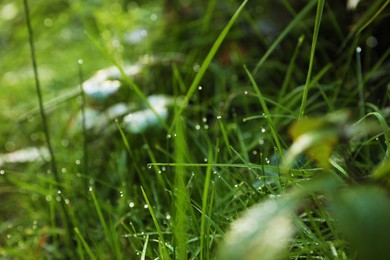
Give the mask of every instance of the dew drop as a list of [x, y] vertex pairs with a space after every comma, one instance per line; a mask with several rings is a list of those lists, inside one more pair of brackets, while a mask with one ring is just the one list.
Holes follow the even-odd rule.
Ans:
[[259, 140], [259, 145], [263, 145], [264, 144], [264, 140], [262, 139]]
[[146, 203], [144, 206], [145, 209], [148, 209], [148, 205]]
[[4, 175], [5, 174], [5, 170], [0, 170], [0, 175]]
[[150, 15], [150, 19], [153, 21], [156, 21], [158, 18], [157, 14], [154, 13]]
[[75, 161], [76, 165], [80, 165], [81, 163], [81, 161], [79, 160], [77, 160]]
[[66, 173], [67, 171], [67, 169], [66, 168], [62, 168], [61, 171], [62, 173]]
[[147, 164], [147, 168], [150, 169], [152, 168], [152, 164]]
[[135, 206], [134, 202], [130, 202], [129, 205], [130, 208], [133, 208]]
[[219, 120], [223, 117], [220, 115], [218, 115], [217, 118]]
[[201, 128], [201, 126], [199, 125], [197, 125], [195, 126], [196, 130], [200, 130]]
[[202, 90], [202, 86], [199, 86], [198, 89], [200, 92]]
[[207, 122], [207, 118], [205, 117], [201, 119], [203, 120], [202, 121], [205, 123]]
[[204, 129], [207, 130], [209, 129], [209, 125], [205, 124], [207, 125], [204, 125]]
[[247, 95], [248, 93], [248, 91], [244, 91], [244, 94]]
[[266, 131], [265, 127], [264, 129], [263, 127], [261, 130], [262, 133], [265, 133]]
[[92, 192], [93, 191], [93, 187], [91, 186], [89, 186], [89, 191]]
[[45, 201], [49, 201], [48, 202], [52, 200], [52, 196], [50, 195], [46, 195], [45, 199], [47, 200]]
[[81, 64], [79, 65], [83, 64], [83, 60], [82, 59], [78, 59], [78, 64]]
[[69, 145], [69, 140], [63, 139], [61, 142], [62, 146], [64, 147], [68, 147]]
[[194, 72], [198, 72], [200, 68], [199, 64], [195, 64], [193, 67]]
[[357, 47], [356, 50], [357, 53], [361, 53], [362, 50], [361, 47]]
[[366, 40], [366, 45], [370, 48], [375, 48], [377, 46], [378, 42], [377, 38], [373, 36], [369, 36]]

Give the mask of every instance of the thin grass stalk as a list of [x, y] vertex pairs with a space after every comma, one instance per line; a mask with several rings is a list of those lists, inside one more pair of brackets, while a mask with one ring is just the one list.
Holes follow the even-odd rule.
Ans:
[[357, 47], [356, 50], [356, 60], [357, 70], [358, 90], [359, 100], [358, 104], [359, 108], [359, 114], [361, 118], [365, 115], [365, 109], [364, 92], [363, 87], [364, 89], [364, 84], [363, 80], [361, 64], [361, 59], [360, 54], [362, 50], [361, 47]]
[[[86, 113], [85, 109], [86, 105], [85, 93], [83, 89], [83, 72], [82, 67], [83, 61], [84, 60], [80, 59], [78, 60], [79, 78], [80, 92], [81, 98], [81, 102], [82, 120], [82, 124], [83, 144], [83, 171], [84, 175], [87, 175], [88, 171], [88, 140], [87, 136], [86, 117]], [[86, 192], [88, 188], [88, 184], [87, 179], [84, 179], [84, 188], [85, 192]]]
[[284, 97], [288, 86], [291, 81], [293, 71], [294, 71], [295, 66], [298, 55], [300, 48], [301, 47], [304, 40], [304, 35], [303, 35], [299, 37], [298, 41], [291, 59], [290, 61], [286, 75], [283, 81], [283, 83], [281, 89], [278, 94], [278, 100], [281, 100], [283, 96]]
[[93, 260], [96, 259], [95, 255], [93, 254], [91, 249], [86, 241], [80, 232], [78, 228], [74, 228], [74, 229], [76, 236], [77, 237], [84, 248], [89, 258]]
[[[33, 70], [36, 89], [37, 94], [38, 98], [39, 108], [40, 113], [42, 122], [42, 126], [44, 133], [50, 156], [51, 167], [57, 187], [61, 186], [61, 181], [58, 173], [55, 155], [52, 147], [49, 129], [45, 113], [42, 94], [41, 91], [39, 76], [37, 62], [35, 51], [34, 38], [33, 32], [31, 24], [29, 5], [27, 0], [23, 0], [26, 22], [29, 38], [29, 44], [31, 52], [31, 57]], [[67, 210], [66, 205], [63, 198], [60, 203], [61, 210], [63, 211], [63, 219], [66, 231], [65, 238], [65, 242], [67, 246], [71, 246], [73, 235], [73, 231], [71, 228], [71, 224], [69, 214]], [[56, 224], [52, 218], [52, 224], [54, 228]], [[55, 210], [52, 207], [51, 210]], [[53, 214], [51, 217], [54, 218]]]
[[[207, 242], [207, 238], [209, 237], [209, 232], [205, 232], [208, 231], [210, 230], [208, 228], [207, 230], [208, 222], [206, 219], [207, 214], [209, 213], [207, 207], [208, 209], [208, 204], [210, 200], [208, 196], [209, 194], [209, 189], [211, 181], [211, 177], [212, 167], [210, 166], [208, 167], [207, 167], [205, 179], [203, 187], [202, 206], [201, 224], [200, 237], [200, 260], [207, 259], [208, 259], [208, 254], [207, 254], [209, 246]], [[213, 162], [211, 146], [209, 149], [209, 155], [208, 162]], [[206, 253], [206, 256], [203, 255]]]
[[36, 89], [36, 93], [37, 93], [40, 112], [42, 122], [42, 126], [50, 155], [51, 163], [53, 174], [57, 183], [60, 184], [60, 179], [58, 174], [55, 156], [51, 143], [50, 135], [47, 121], [44, 109], [39, 77], [36, 55], [35, 52], [34, 37], [30, 19], [30, 13], [28, 4], [28, 0], [23, 0], [27, 27], [28, 31], [29, 39], [29, 44], [31, 52], [31, 57], [33, 70]]
[[296, 25], [298, 25], [303, 18], [314, 6], [317, 1], [313, 0], [313, 1], [309, 2], [303, 10], [297, 15], [295, 17], [289, 24], [282, 32], [279, 36], [274, 42], [264, 55], [259, 61], [256, 65], [255, 68], [251, 74], [256, 75], [260, 68], [265, 62], [267, 59], [272, 53], [280, 43]]
[[159, 224], [153, 209], [153, 207], [150, 202], [147, 195], [144, 190], [142, 186], [141, 189], [141, 190], [146, 203], [148, 206], [148, 208], [154, 223], [159, 237], [159, 242], [158, 240], [159, 245], [160, 257], [158, 258], [164, 259], [162, 260], [169, 259], [169, 255], [166, 248], [166, 245], [164, 237], [160, 224]]
[[262, 108], [266, 117], [266, 120], [271, 130], [272, 135], [276, 145], [279, 151], [281, 158], [283, 158], [283, 151], [278, 133], [277, 134], [276, 129], [272, 119], [272, 116], [268, 108], [263, 95], [262, 94], [257, 84], [252, 75], [246, 67], [247, 66], [244, 66], [245, 72], [246, 70], [247, 75], [251, 82], [255, 90], [257, 96], [260, 102]]
[[248, 1], [249, 0], [245, 0], [239, 7], [217, 38], [211, 48], [199, 69], [184, 99], [180, 108], [176, 111], [170, 131], [171, 132], [176, 123], [175, 122], [180, 119], [180, 117], [183, 111], [188, 104], [191, 97], [197, 88], [204, 75], [216, 53], [229, 32], [231, 28], [243, 10]]
[[299, 114], [299, 117], [303, 117], [305, 115], [305, 111], [308, 93], [311, 83], [311, 77], [314, 61], [314, 57], [317, 41], [320, 26], [321, 22], [324, 5], [325, 0], [318, 0], [317, 10], [314, 30], [310, 56], [309, 68], [307, 74], [306, 82], [302, 98], [302, 101]]

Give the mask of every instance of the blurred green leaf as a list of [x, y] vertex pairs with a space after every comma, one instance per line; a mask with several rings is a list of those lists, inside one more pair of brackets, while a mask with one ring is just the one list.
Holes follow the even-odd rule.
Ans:
[[372, 175], [374, 179], [381, 180], [382, 180], [390, 184], [390, 158], [382, 163], [374, 170]]
[[346, 237], [350, 241], [353, 248], [358, 254], [358, 259], [388, 259], [390, 252], [389, 242], [390, 240], [390, 200], [388, 194], [383, 189], [376, 187], [359, 187], [346, 190], [336, 195], [330, 206], [332, 213]]
[[251, 208], [239, 219], [232, 223], [232, 229], [225, 238], [224, 245], [220, 248], [219, 259], [228, 260], [243, 259], [247, 260], [256, 259], [283, 259], [286, 252], [286, 246], [294, 232], [292, 216], [298, 205], [298, 200], [285, 197], [277, 200], [269, 200], [261, 204]]

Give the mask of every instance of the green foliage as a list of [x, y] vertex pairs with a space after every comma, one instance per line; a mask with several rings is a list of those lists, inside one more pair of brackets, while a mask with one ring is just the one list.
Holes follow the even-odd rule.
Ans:
[[[355, 10], [347, 10], [341, 1], [192, 1], [94, 1], [44, 0], [28, 1], [30, 12], [23, 16], [23, 2], [5, 0], [0, 3], [0, 45], [2, 90], [0, 94], [0, 198], [0, 257], [7, 259], [253, 259], [386, 259], [390, 253], [387, 244], [390, 239], [390, 166], [389, 153], [390, 147], [389, 40], [386, 26], [389, 21], [388, 1], [361, 1]], [[95, 100], [82, 90], [90, 76], [103, 81], [115, 80], [119, 90], [107, 99]], [[143, 114], [144, 127], [134, 133], [125, 118]], [[150, 101], [153, 96], [163, 96], [166, 103], [157, 105]], [[52, 165], [46, 148], [48, 143], [52, 146]], [[115, 73], [101, 77], [101, 71]], [[36, 53], [30, 58], [29, 45]], [[36, 94], [35, 81], [41, 86]]]

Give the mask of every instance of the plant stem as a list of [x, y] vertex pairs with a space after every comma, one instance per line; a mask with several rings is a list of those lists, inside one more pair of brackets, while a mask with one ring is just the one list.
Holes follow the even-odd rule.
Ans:
[[29, 44], [31, 52], [31, 56], [32, 64], [34, 75], [36, 89], [41, 117], [42, 122], [42, 126], [47, 144], [51, 160], [52, 171], [54, 175], [55, 179], [58, 184], [60, 183], [55, 157], [50, 140], [50, 135], [46, 117], [44, 110], [43, 101], [40, 85], [38, 70], [36, 59], [34, 41], [33, 32], [31, 24], [30, 17], [29, 9], [27, 0], [23, 0], [24, 2], [24, 6], [26, 19], [26, 23], [28, 31], [29, 39]]

